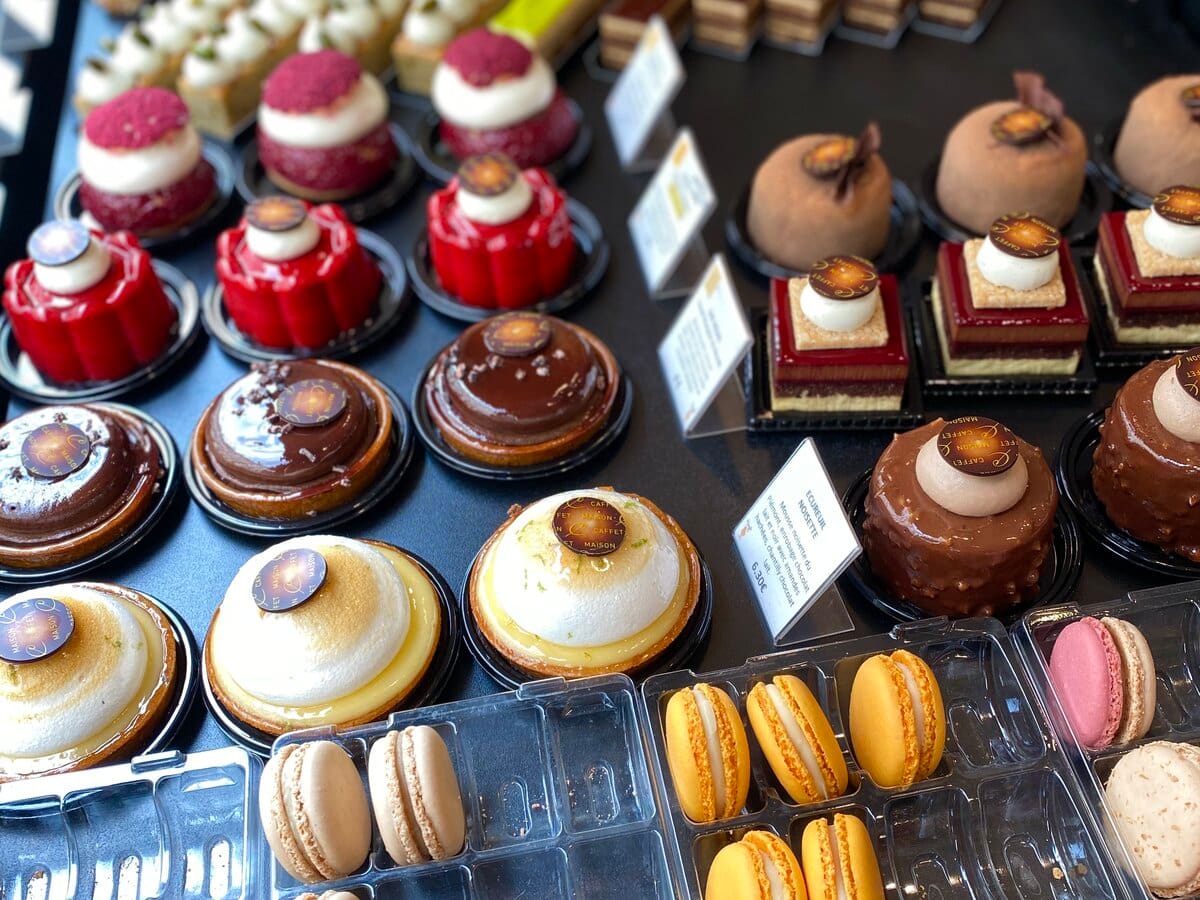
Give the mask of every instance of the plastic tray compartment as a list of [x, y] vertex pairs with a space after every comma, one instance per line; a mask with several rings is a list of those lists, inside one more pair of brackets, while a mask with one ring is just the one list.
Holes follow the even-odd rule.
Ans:
[[[527, 684], [517, 691], [396, 713], [384, 722], [344, 730], [314, 729], [281, 737], [275, 747], [322, 738], [336, 741], [355, 759], [366, 784], [366, 761], [372, 743], [388, 731], [421, 724], [435, 728], [447, 743], [459, 780], [467, 818], [466, 848], [453, 859], [405, 867], [394, 866], [375, 830], [369, 860], [362, 870], [336, 882], [305, 888], [272, 861], [272, 898], [292, 898], [304, 890], [346, 889], [362, 900], [437, 900], [453, 898], [579, 897], [591, 900], [672, 900], [675, 896], [646, 758], [635, 685], [623, 674], [570, 681], [551, 679]], [[261, 832], [257, 837], [259, 853], [271, 856]]]
[[254, 836], [262, 833], [257, 820], [257, 785], [261, 764], [243, 749], [232, 747], [189, 755], [167, 752], [138, 757], [132, 763], [0, 785], [0, 896], [6, 900], [140, 900], [145, 897], [177, 900], [239, 900], [259, 896], [267, 872]]
[[[871, 833], [888, 897], [1041, 900], [1070, 897], [1113, 900], [1112, 863], [1067, 762], [1034, 703], [1008, 634], [995, 619], [929, 619], [895, 627], [891, 633], [753, 658], [743, 666], [700, 676], [682, 671], [651, 677], [642, 688], [663, 814], [671, 823], [673, 865], [684, 896], [700, 898], [715, 853], [750, 829], [769, 829], [788, 840], [798, 853], [804, 827], [815, 818], [841, 812], [859, 815]], [[849, 694], [855, 673], [868, 656], [903, 648], [921, 656], [932, 667], [940, 684], [947, 715], [947, 742], [943, 760], [933, 777], [908, 789], [879, 788], [855, 763], [848, 735]], [[692, 823], [677, 805], [666, 759], [663, 726], [666, 703], [672, 693], [702, 679], [728, 690], [741, 712], [751, 746], [751, 789], [746, 809], [736, 818], [706, 825]], [[761, 753], [745, 714], [745, 697], [755, 684], [786, 672], [805, 680], [828, 715], [850, 771], [847, 795], [817, 804], [796, 805], [779, 785]]]
[[[1200, 745], [1200, 628], [1200, 580], [1182, 584], [1129, 593], [1126, 598], [1107, 603], [1083, 605], [1073, 604], [1036, 609], [1028, 613], [1014, 630], [1016, 642], [1030, 672], [1035, 689], [1077, 770], [1089, 803], [1096, 808], [1106, 834], [1111, 835], [1112, 855], [1120, 864], [1119, 876], [1124, 880], [1127, 895], [1137, 900], [1154, 900], [1139, 877], [1123, 843], [1117, 837], [1104, 800], [1104, 786], [1116, 762], [1131, 749], [1152, 741], [1186, 742]], [[1066, 721], [1058, 695], [1050, 684], [1048, 664], [1054, 641], [1065, 626], [1083, 616], [1111, 616], [1131, 622], [1142, 631], [1154, 656], [1157, 678], [1157, 704], [1151, 730], [1143, 740], [1094, 752], [1081, 747]], [[1187, 896], [1200, 898], [1200, 893]]]

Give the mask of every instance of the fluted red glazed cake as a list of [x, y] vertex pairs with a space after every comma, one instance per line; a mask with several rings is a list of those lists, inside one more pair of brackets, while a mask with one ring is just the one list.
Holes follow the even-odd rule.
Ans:
[[114, 380], [130, 374], [160, 357], [170, 344], [178, 317], [152, 266], [152, 261], [131, 232], [91, 233], [74, 219], [45, 223], [34, 232], [28, 243], [29, 258], [14, 263], [6, 270], [3, 303], [18, 344], [43, 376], [58, 383]]
[[458, 160], [485, 153], [504, 153], [522, 168], [544, 166], [562, 157], [575, 140], [580, 126], [564, 93], [558, 89], [553, 71], [546, 61], [512, 37], [477, 28], [451, 42], [432, 79], [432, 102], [441, 118], [440, 137]]
[[223, 290], [226, 309], [239, 330], [250, 339], [268, 348], [322, 348], [347, 332], [362, 326], [376, 308], [382, 281], [381, 270], [359, 242], [357, 231], [337, 204], [312, 206], [292, 197], [269, 197], [252, 202], [239, 225], [221, 234], [217, 246], [216, 274]]
[[352, 57], [334, 50], [295, 54], [282, 62], [265, 81], [258, 116], [257, 138], [259, 158], [270, 180], [288, 192], [314, 201], [340, 200], [359, 194], [381, 181], [390, 172], [398, 153], [388, 125], [389, 101], [381, 83]]
[[564, 196], [550, 175], [539, 168], [520, 171], [508, 157], [492, 154], [469, 158], [449, 185], [431, 196], [427, 208], [430, 250], [433, 265], [443, 288], [466, 304], [477, 307], [514, 309], [527, 306], [560, 292], [570, 281], [577, 252]]
[[214, 169], [203, 157], [201, 139], [190, 122], [187, 108], [179, 97], [163, 88], [134, 88], [91, 110], [84, 123], [77, 150], [81, 182], [78, 196], [83, 207], [107, 231], [128, 230], [143, 236], [168, 234], [202, 215], [215, 200], [217, 192]]

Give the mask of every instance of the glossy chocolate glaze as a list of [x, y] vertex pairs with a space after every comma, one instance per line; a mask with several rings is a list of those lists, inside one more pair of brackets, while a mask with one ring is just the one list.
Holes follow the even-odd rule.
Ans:
[[[135, 418], [115, 415], [102, 408], [87, 406], [55, 406], [41, 408], [16, 418], [0, 428], [0, 544], [31, 547], [51, 544], [95, 530], [126, 505], [135, 494], [150, 489], [163, 473], [159, 451], [148, 431]], [[22, 447], [29, 434], [40, 426], [58, 423], [79, 427], [91, 444], [82, 466], [61, 477], [43, 477], [31, 473], [22, 462]]]
[[[255, 365], [251, 372], [227, 388], [206, 415], [203, 450], [214, 472], [224, 483], [240, 489], [293, 495], [340, 477], [377, 436], [379, 413], [372, 398], [361, 386], [338, 369], [315, 361], [293, 361]], [[277, 403], [280, 394], [289, 386], [308, 379], [323, 379], [335, 382], [345, 390], [346, 406], [327, 423], [309, 426], [293, 425], [278, 414]]]
[[1093, 486], [1111, 521], [1134, 536], [1200, 563], [1200, 444], [1185, 442], [1161, 426], [1152, 404], [1153, 389], [1161, 374], [1174, 364], [1174, 359], [1155, 361], [1133, 375], [1117, 393], [1100, 428], [1101, 440], [1095, 452], [1092, 474]]
[[527, 355], [505, 356], [490, 352], [483, 338], [488, 321], [470, 327], [440, 354], [425, 384], [427, 403], [456, 430], [479, 440], [511, 446], [524, 446], [552, 440], [575, 429], [598, 412], [607, 414], [609, 404], [602, 402], [612, 394], [605, 370], [591, 344], [581, 331], [561, 321], [547, 316], [551, 335], [548, 344]]
[[998, 515], [977, 518], [953, 514], [931, 500], [916, 480], [915, 465], [919, 449], [940, 431], [944, 423], [941, 419], [894, 438], [873, 469], [862, 538], [872, 571], [895, 596], [913, 603], [931, 615], [966, 616], [997, 614], [1037, 596], [1041, 574], [1051, 543], [1059, 496], [1053, 478], [1040, 450], [1018, 438], [1019, 450], [1028, 467], [1029, 485], [1023, 498], [1012, 508]]

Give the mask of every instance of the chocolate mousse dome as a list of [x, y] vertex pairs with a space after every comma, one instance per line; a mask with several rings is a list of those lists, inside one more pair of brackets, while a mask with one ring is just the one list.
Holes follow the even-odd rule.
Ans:
[[1121, 178], [1140, 192], [1153, 196], [1166, 187], [1177, 184], [1200, 184], [1200, 73], [1163, 78], [1145, 87], [1131, 103], [1114, 148], [1114, 162]]
[[972, 110], [953, 127], [944, 145], [936, 183], [936, 198], [943, 212], [959, 226], [983, 236], [997, 217], [1016, 211], [1036, 215], [1061, 228], [1077, 211], [1085, 182], [1088, 147], [1083, 132], [1075, 122], [1064, 114], [1061, 101], [1046, 88], [1041, 75], [1018, 71], [1014, 75], [1017, 99], [991, 102]]
[[800, 136], [776, 148], [759, 167], [752, 184], [747, 214], [747, 226], [751, 239], [760, 252], [776, 264], [801, 272], [808, 270], [815, 261], [836, 254], [850, 254], [870, 259], [879, 255], [887, 245], [892, 201], [890, 173], [879, 152], [881, 140], [878, 128], [872, 123], [859, 138], [835, 134], [813, 134]]

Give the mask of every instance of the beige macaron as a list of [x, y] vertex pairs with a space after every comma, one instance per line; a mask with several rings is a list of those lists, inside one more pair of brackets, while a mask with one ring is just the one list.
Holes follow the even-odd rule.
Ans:
[[268, 761], [262, 773], [259, 795], [259, 807], [262, 826], [274, 856], [288, 873], [303, 883], [313, 883], [348, 876], [362, 866], [369, 852], [371, 840], [370, 814], [366, 794], [357, 767], [344, 749], [329, 740], [285, 746]]
[[452, 857], [462, 850], [465, 837], [465, 815], [457, 776], [447, 746], [437, 731], [427, 726], [413, 726], [400, 731], [391, 731], [374, 743], [369, 754], [368, 773], [372, 806], [382, 841], [388, 853], [399, 866]]
[[326, 891], [319, 895], [312, 892], [306, 892], [296, 897], [295, 900], [360, 900], [356, 895], [348, 891]]

